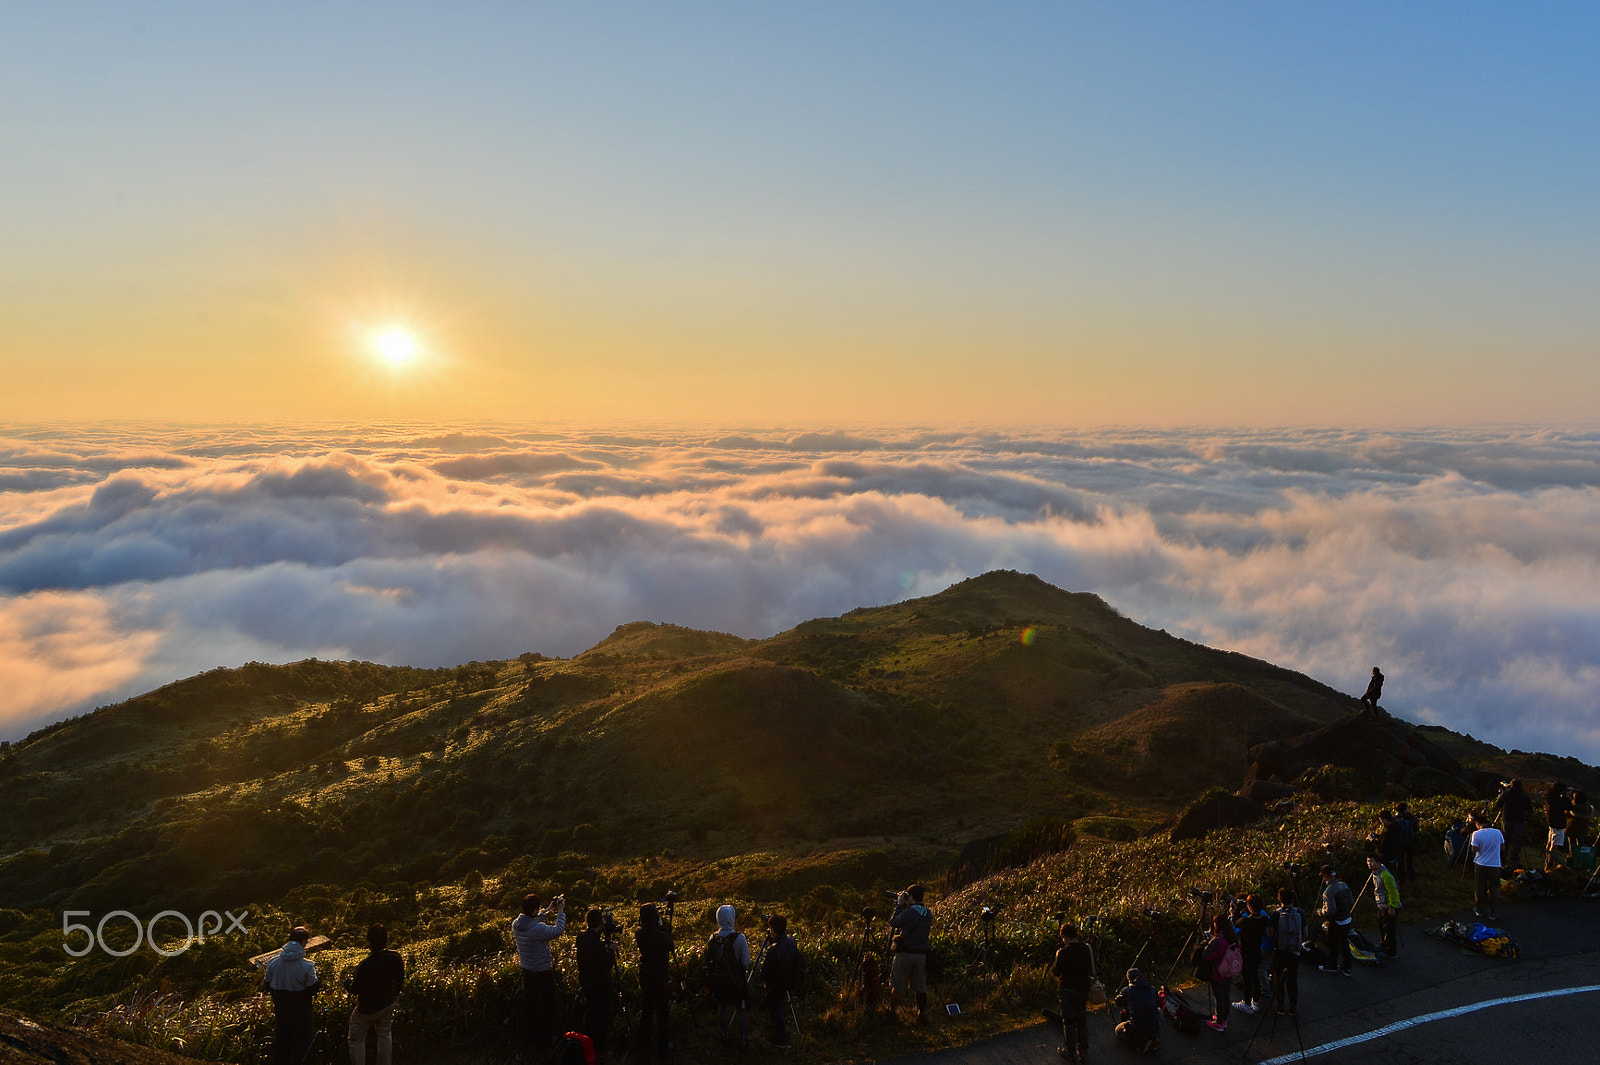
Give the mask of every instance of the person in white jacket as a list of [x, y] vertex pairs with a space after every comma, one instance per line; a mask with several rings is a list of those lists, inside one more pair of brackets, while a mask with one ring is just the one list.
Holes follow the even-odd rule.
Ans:
[[313, 995], [322, 989], [314, 963], [306, 955], [306, 945], [310, 939], [310, 932], [302, 925], [291, 930], [288, 942], [265, 967], [263, 982], [273, 1001], [275, 1017], [273, 1065], [303, 1065], [309, 1054], [314, 1030]]
[[750, 954], [746, 937], [735, 929], [736, 916], [734, 906], [725, 904], [715, 912], [719, 930], [709, 938], [705, 952], [708, 982], [718, 1006], [718, 1033], [720, 1039], [728, 1040], [731, 1021], [735, 1016], [738, 1023], [739, 1044], [742, 1049], [748, 1048], [746, 1008]]

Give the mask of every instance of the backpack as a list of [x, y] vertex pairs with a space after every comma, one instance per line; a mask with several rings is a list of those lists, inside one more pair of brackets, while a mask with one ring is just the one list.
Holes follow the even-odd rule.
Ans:
[[1305, 936], [1305, 923], [1303, 913], [1297, 908], [1290, 906], [1280, 910], [1276, 924], [1276, 949], [1288, 953], [1297, 955], [1301, 953], [1301, 943]]
[[1213, 979], [1218, 980], [1231, 980], [1241, 975], [1243, 971], [1242, 951], [1237, 944], [1229, 943], [1221, 957], [1217, 960], [1213, 968]]
[[576, 1032], [568, 1032], [558, 1040], [552, 1051], [551, 1060], [552, 1065], [595, 1065], [596, 1057], [592, 1042], [589, 1036]]
[[1203, 1016], [1191, 1007], [1182, 996], [1163, 987], [1160, 992], [1161, 1008], [1174, 1028], [1185, 1034], [1197, 1034], [1203, 1026]]
[[707, 988], [718, 1002], [728, 1004], [739, 1002], [744, 997], [745, 973], [732, 944], [737, 932], [725, 936], [719, 933], [711, 935], [705, 950], [705, 978]]
[[1410, 846], [1416, 843], [1418, 825], [1415, 816], [1408, 813], [1397, 816], [1396, 820], [1400, 830], [1401, 841], [1406, 845]]

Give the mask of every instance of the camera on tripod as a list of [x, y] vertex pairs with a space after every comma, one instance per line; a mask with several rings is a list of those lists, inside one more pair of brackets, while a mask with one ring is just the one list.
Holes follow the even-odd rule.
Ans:
[[871, 906], [864, 906], [860, 912], [859, 917], [865, 923], [869, 924], [879, 916], [878, 912]]
[[614, 940], [620, 937], [622, 930], [620, 925], [616, 920], [612, 908], [606, 907], [601, 910], [601, 921], [600, 932], [603, 939]]
[[987, 923], [991, 923], [995, 921], [997, 917], [997, 911], [990, 905], [986, 905], [982, 907], [979, 915], [981, 920]]
[[1198, 899], [1204, 905], [1210, 905], [1215, 897], [1215, 893], [1210, 890], [1203, 890], [1196, 887], [1191, 887], [1190, 892], [1191, 897]]

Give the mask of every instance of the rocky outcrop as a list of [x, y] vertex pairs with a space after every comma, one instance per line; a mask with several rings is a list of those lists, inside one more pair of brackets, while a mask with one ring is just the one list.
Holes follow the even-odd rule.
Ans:
[[1256, 822], [1266, 816], [1267, 810], [1262, 804], [1241, 796], [1213, 793], [1196, 802], [1184, 811], [1171, 831], [1170, 838], [1173, 842], [1202, 838], [1208, 833], [1219, 829], [1241, 827]]
[[1261, 783], [1291, 784], [1310, 768], [1328, 765], [1349, 768], [1377, 795], [1392, 786], [1409, 795], [1453, 793], [1472, 795], [1476, 791], [1472, 777], [1453, 757], [1409, 726], [1384, 714], [1357, 713], [1291, 739], [1260, 744], [1249, 751], [1251, 762], [1240, 793], [1256, 797]]

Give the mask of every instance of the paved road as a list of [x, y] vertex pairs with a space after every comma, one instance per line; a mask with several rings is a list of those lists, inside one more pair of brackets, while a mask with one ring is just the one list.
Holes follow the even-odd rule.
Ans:
[[[1400, 957], [1380, 971], [1358, 967], [1351, 978], [1302, 969], [1298, 1032], [1290, 1019], [1260, 1018], [1234, 1013], [1228, 1032], [1186, 1036], [1166, 1027], [1159, 1052], [1141, 1057], [1114, 1042], [1106, 1011], [1090, 1013], [1090, 1062], [1258, 1065], [1286, 1065], [1303, 1059], [1322, 1065], [1484, 1065], [1600, 1062], [1600, 901], [1552, 900], [1508, 907], [1501, 924], [1523, 948], [1520, 960], [1512, 962], [1482, 957], [1426, 936], [1415, 926], [1403, 927]], [[1059, 1032], [1041, 1024], [964, 1048], [901, 1058], [884, 1065], [1043, 1065], [1058, 1061]], [[1495, 1000], [1524, 995], [1552, 996], [1496, 1005]], [[1198, 1005], [1209, 1002], [1203, 989], [1190, 997]]]

